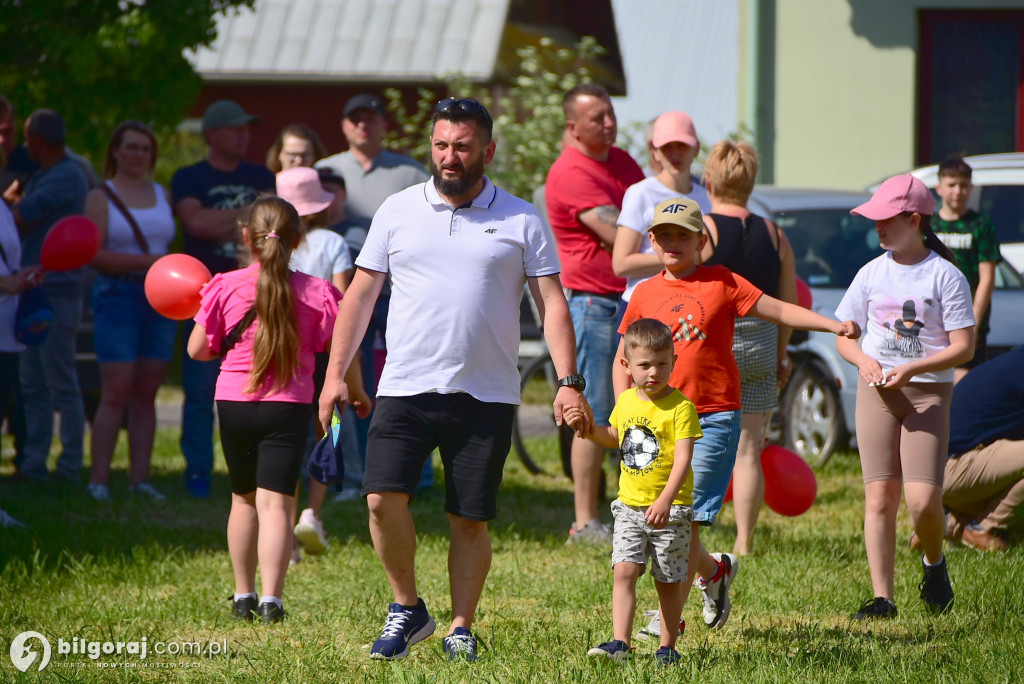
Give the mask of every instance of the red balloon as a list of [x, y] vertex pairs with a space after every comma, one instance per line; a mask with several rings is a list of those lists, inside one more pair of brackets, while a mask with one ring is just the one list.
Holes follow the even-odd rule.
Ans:
[[198, 312], [201, 301], [200, 292], [203, 287], [212, 277], [208, 269], [196, 258], [183, 254], [168, 254], [155, 261], [147, 272], [144, 286], [146, 297], [152, 307], [163, 316], [176, 320], [184, 320], [192, 318]]
[[798, 305], [811, 310], [813, 306], [813, 299], [811, 290], [807, 283], [802, 278], [796, 278], [797, 300]]
[[54, 224], [45, 237], [41, 249], [40, 262], [44, 269], [53, 272], [75, 270], [89, 263], [95, 256], [100, 247], [100, 233], [95, 223], [85, 216], [73, 215], [59, 220]]
[[797, 516], [807, 511], [814, 502], [817, 492], [817, 482], [812, 469], [799, 455], [778, 445], [769, 445], [761, 453], [760, 460], [765, 482], [764, 502], [775, 512], [787, 516]]
[[728, 487], [723, 500], [723, 505], [732, 501], [733, 497], [733, 479], [731, 476]]

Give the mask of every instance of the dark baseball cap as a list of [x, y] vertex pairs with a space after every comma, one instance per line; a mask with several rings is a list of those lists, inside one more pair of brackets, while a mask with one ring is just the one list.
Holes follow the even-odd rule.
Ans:
[[367, 94], [360, 94], [349, 99], [346, 103], [343, 112], [343, 118], [347, 118], [355, 111], [361, 109], [366, 109], [386, 118], [386, 109], [382, 99], [376, 96]]
[[225, 99], [214, 102], [205, 111], [202, 120], [202, 127], [204, 131], [227, 126], [234, 126], [242, 124], [259, 124], [259, 117], [246, 113], [242, 107], [234, 101]]

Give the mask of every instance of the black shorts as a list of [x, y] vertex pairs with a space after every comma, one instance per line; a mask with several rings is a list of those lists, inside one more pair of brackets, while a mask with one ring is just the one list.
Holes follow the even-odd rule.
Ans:
[[232, 491], [237, 494], [247, 494], [259, 488], [294, 496], [300, 470], [304, 456], [310, 421], [308, 404], [288, 402], [244, 402], [217, 400], [217, 404], [222, 448], [228, 468]]
[[407, 397], [379, 397], [369, 430], [366, 463], [362, 495], [377, 492], [401, 492], [413, 496], [426, 460], [435, 448], [439, 449], [444, 471], [446, 495], [445, 511], [467, 520], [486, 521], [496, 518], [497, 491], [502, 478], [504, 464], [510, 449], [512, 425], [515, 409], [511, 404], [482, 402], [465, 393], [444, 394], [426, 393]]

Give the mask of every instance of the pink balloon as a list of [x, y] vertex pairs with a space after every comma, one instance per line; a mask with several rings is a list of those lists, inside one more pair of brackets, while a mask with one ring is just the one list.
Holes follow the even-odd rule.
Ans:
[[53, 272], [75, 270], [89, 263], [95, 256], [100, 247], [100, 233], [95, 223], [85, 216], [73, 215], [62, 218], [54, 224], [45, 237], [41, 249], [40, 262], [44, 269]]
[[152, 264], [146, 275], [144, 287], [147, 299], [152, 307], [163, 316], [176, 320], [186, 320], [195, 316], [199, 309], [201, 301], [200, 292], [203, 287], [212, 277], [208, 269], [196, 258], [183, 254], [170, 254], [162, 257]]
[[797, 516], [807, 511], [814, 502], [817, 492], [817, 482], [812, 469], [799, 455], [778, 445], [769, 445], [762, 452], [760, 457], [765, 483], [764, 501], [774, 512], [787, 516]]
[[813, 309], [813, 298], [811, 290], [807, 283], [799, 277], [796, 278], [797, 302], [799, 306], [809, 309]]

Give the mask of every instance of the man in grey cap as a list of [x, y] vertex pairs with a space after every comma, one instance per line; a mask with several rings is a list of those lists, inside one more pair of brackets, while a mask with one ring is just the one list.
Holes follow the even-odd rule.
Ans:
[[[387, 128], [386, 108], [380, 96], [361, 94], [349, 99], [344, 106], [341, 127], [349, 147], [347, 151], [322, 159], [315, 164], [316, 168], [330, 171], [344, 179], [346, 192], [345, 214], [350, 226], [343, 236], [356, 253], [361, 249], [373, 217], [380, 205], [391, 195], [431, 178], [423, 166], [408, 156], [385, 149], [383, 143]], [[391, 290], [386, 285], [380, 295], [361, 347], [364, 383], [369, 394], [373, 397], [376, 387], [376, 376], [374, 364], [374, 342], [378, 333], [383, 340]], [[365, 461], [365, 443], [370, 418], [359, 419], [361, 459]], [[424, 471], [423, 487], [432, 484], [432, 470], [429, 461]], [[358, 499], [358, 489], [342, 490], [341, 499]]]
[[[275, 190], [275, 175], [266, 168], [244, 161], [250, 138], [250, 126], [258, 122], [258, 117], [247, 113], [233, 100], [220, 100], [207, 107], [202, 120], [203, 134], [210, 148], [206, 159], [175, 172], [171, 184], [175, 215], [181, 220], [185, 238], [185, 253], [197, 258], [214, 274], [238, 268], [238, 252], [240, 237], [237, 222], [243, 211], [260, 193]], [[213, 398], [220, 362], [197, 362], [184, 353], [182, 374], [185, 397], [183, 408], [181, 446], [186, 462], [185, 484], [190, 494], [197, 498], [208, 498], [213, 460]], [[183, 331], [186, 341], [194, 323], [186, 321]]]

